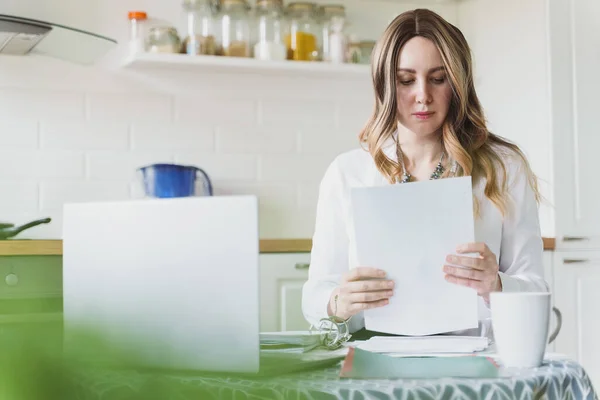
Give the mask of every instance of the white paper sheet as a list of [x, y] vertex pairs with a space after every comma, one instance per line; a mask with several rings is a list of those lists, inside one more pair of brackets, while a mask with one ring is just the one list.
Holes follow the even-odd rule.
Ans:
[[401, 335], [429, 335], [478, 328], [477, 302], [476, 290], [447, 282], [444, 278], [443, 268], [447, 254], [454, 254], [458, 245], [474, 241], [474, 222], [471, 177], [454, 178], [375, 187], [351, 188], [351, 202], [358, 261], [359, 265], [380, 268], [387, 272], [388, 278], [395, 281], [394, 295], [387, 306], [364, 311], [365, 327], [370, 330]]
[[478, 352], [485, 350], [489, 344], [489, 339], [485, 337], [471, 336], [437, 335], [432, 336], [408, 337], [389, 337], [375, 336], [364, 342], [357, 345], [361, 349], [373, 352], [384, 353], [411, 354], [417, 354], [421, 355], [430, 354], [460, 354]]

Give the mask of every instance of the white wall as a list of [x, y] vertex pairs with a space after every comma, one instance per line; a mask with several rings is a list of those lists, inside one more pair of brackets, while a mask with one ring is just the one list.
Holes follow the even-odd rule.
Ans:
[[[26, 232], [19, 237], [56, 238], [61, 237], [61, 209], [64, 202], [121, 199], [140, 196], [134, 170], [140, 165], [165, 161], [192, 163], [206, 170], [214, 182], [216, 193], [250, 193], [259, 195], [261, 203], [260, 232], [262, 238], [311, 237], [318, 184], [327, 164], [340, 152], [358, 146], [356, 135], [371, 110], [372, 99], [369, 76], [353, 81], [293, 79], [283, 77], [182, 74], [175, 71], [161, 76], [161, 80], [143, 79], [129, 72], [80, 67], [49, 59], [1, 56], [0, 68], [0, 219], [18, 223], [45, 216], [54, 217], [53, 223]], [[126, 12], [130, 9], [144, 9], [178, 24], [180, 2], [159, 0], [35, 1], [14, 0], [0, 4], [0, 13], [18, 13], [37, 18], [46, 18], [120, 38], [126, 30]], [[376, 38], [390, 20], [404, 9], [415, 8], [409, 4], [357, 0], [346, 2], [353, 32], [365, 38]], [[443, 5], [434, 8], [451, 21], [456, 22], [456, 5]]]
[[549, 63], [546, 0], [505, 0], [501, 1], [469, 0], [459, 4], [458, 23], [470, 44], [474, 55], [477, 81], [477, 90], [489, 123], [490, 130], [515, 142], [524, 150], [540, 180], [541, 189], [546, 200], [540, 211], [542, 234], [551, 237], [555, 234], [552, 186], [553, 177], [552, 144], [550, 109]]

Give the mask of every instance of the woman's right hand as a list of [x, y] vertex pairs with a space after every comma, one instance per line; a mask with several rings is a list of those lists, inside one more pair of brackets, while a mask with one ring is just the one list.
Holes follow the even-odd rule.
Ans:
[[357, 267], [345, 274], [339, 287], [334, 290], [330, 299], [328, 307], [328, 312], [330, 316], [336, 316], [346, 320], [352, 316], [364, 310], [383, 306], [389, 304], [389, 299], [393, 294], [394, 281], [386, 280], [386, 272], [375, 268], [367, 267]]

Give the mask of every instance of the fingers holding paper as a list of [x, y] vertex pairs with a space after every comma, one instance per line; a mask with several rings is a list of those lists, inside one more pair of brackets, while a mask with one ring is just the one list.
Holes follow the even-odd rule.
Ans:
[[385, 279], [386, 272], [378, 269], [367, 267], [357, 267], [348, 272], [343, 278], [339, 287], [335, 289], [330, 299], [329, 306], [329, 313], [344, 319], [347, 319], [361, 311], [386, 305], [393, 294], [393, 289], [394, 285], [393, 281]]
[[[460, 255], [448, 255], [446, 259], [446, 264], [443, 268], [446, 280], [452, 283], [472, 288], [488, 302], [490, 292], [502, 291], [501, 282], [498, 275], [499, 267], [494, 254], [485, 243], [469, 243], [458, 247], [456, 252]], [[459, 254], [467, 254], [475, 252], [475, 256], [462, 256]]]

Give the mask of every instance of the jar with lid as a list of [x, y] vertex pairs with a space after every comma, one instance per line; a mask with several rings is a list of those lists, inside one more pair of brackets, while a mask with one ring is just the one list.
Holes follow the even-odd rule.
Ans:
[[348, 43], [346, 35], [344, 31], [346, 22], [346, 14], [344, 5], [325, 5], [321, 7], [322, 29], [322, 42], [321, 53], [324, 61], [334, 63], [345, 63], [347, 59], [347, 51]]
[[133, 53], [141, 52], [145, 51], [146, 28], [147, 20], [147, 13], [143, 11], [131, 11], [128, 13], [129, 27], [129, 41], [130, 51]]
[[176, 29], [170, 26], [155, 26], [150, 28], [147, 38], [147, 51], [154, 53], [179, 53], [181, 48], [181, 42]]
[[215, 55], [216, 51], [216, 22], [211, 0], [184, 0], [183, 5], [183, 9], [185, 13], [186, 19], [187, 34], [183, 42], [182, 48], [182, 52], [191, 55]]
[[257, 28], [257, 41], [254, 47], [254, 57], [263, 60], [285, 60], [287, 57], [287, 48], [284, 42], [285, 22], [282, 0], [257, 0], [255, 12]]
[[245, 0], [221, 0], [219, 13], [217, 19], [218, 21], [219, 33], [217, 54], [225, 56], [236, 57], [250, 57], [250, 20], [249, 7]]
[[376, 44], [376, 41], [365, 40], [364, 41], [360, 41], [357, 46], [360, 51], [360, 59], [359, 63], [362, 64], [371, 64], [371, 60], [373, 51]]
[[286, 35], [286, 43], [288, 54], [288, 59], [298, 61], [315, 61], [319, 59], [319, 46], [318, 39], [320, 35], [319, 25], [317, 19], [317, 9], [315, 3], [305, 2], [295, 2], [289, 4], [287, 9], [288, 23], [288, 31]]

